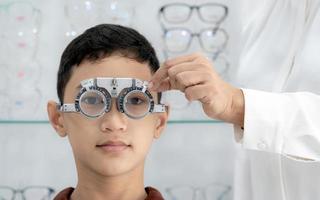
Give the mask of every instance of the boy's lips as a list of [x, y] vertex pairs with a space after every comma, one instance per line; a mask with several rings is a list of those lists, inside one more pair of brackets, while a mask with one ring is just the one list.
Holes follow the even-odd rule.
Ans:
[[96, 147], [100, 148], [105, 151], [110, 152], [120, 152], [128, 148], [129, 147], [131, 146], [122, 141], [108, 141], [106, 142], [105, 142], [101, 144], [96, 145]]

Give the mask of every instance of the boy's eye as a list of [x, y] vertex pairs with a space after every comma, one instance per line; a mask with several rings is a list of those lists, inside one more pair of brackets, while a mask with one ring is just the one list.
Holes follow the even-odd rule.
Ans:
[[146, 101], [144, 99], [137, 97], [130, 97], [132, 98], [128, 98], [126, 103], [134, 105], [140, 105], [144, 103]]
[[95, 96], [86, 96], [88, 97], [84, 97], [82, 100], [82, 102], [90, 105], [94, 105], [101, 104], [103, 103], [103, 99], [99, 97]]

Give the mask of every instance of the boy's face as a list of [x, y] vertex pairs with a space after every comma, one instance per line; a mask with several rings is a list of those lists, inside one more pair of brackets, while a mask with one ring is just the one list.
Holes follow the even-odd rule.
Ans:
[[[113, 99], [111, 111], [96, 119], [89, 119], [78, 113], [61, 113], [53, 111], [49, 102], [48, 107], [49, 117], [52, 124], [57, 131], [61, 136], [68, 136], [70, 143], [72, 147], [78, 170], [78, 171], [88, 170], [104, 176], [113, 176], [123, 174], [139, 167], [143, 167], [144, 161], [153, 139], [159, 137], [166, 123], [167, 117], [167, 113], [159, 113], [149, 114], [143, 118], [137, 120], [129, 118], [124, 114], [117, 111], [115, 100]], [[120, 56], [114, 55], [95, 62], [83, 61], [78, 67], [74, 68], [72, 75], [65, 88], [64, 103], [73, 103], [79, 91], [78, 87], [81, 81], [86, 79], [98, 77], [124, 77], [137, 78], [141, 80], [150, 80], [152, 75], [148, 65]], [[156, 101], [156, 93], [151, 93]]]

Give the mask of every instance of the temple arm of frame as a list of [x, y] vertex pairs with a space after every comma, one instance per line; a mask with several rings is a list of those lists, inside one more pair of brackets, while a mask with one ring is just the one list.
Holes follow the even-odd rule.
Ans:
[[166, 105], [160, 104], [156, 104], [158, 105], [154, 105], [153, 113], [161, 113], [166, 111], [165, 106]]
[[62, 112], [77, 112], [75, 108], [75, 105], [73, 104], [65, 104], [61, 105], [57, 105], [58, 110]]

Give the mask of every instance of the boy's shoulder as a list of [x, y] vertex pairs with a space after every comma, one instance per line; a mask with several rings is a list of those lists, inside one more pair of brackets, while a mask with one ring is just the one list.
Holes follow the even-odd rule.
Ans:
[[[164, 199], [161, 194], [158, 190], [152, 187], [146, 187], [145, 189], [148, 196], [147, 197], [145, 200], [164, 200]], [[71, 195], [74, 190], [75, 189], [71, 187], [67, 187], [69, 188], [66, 188], [57, 194], [57, 196], [53, 199], [56, 200], [69, 200], [71, 199]]]
[[66, 188], [57, 194], [55, 198], [53, 199], [56, 200], [69, 200], [71, 199], [71, 195], [74, 190], [75, 189], [71, 187], [67, 187], [69, 188]]
[[161, 194], [158, 190], [152, 187], [146, 187], [145, 189], [148, 196], [147, 197], [145, 200], [164, 200], [164, 199]]

